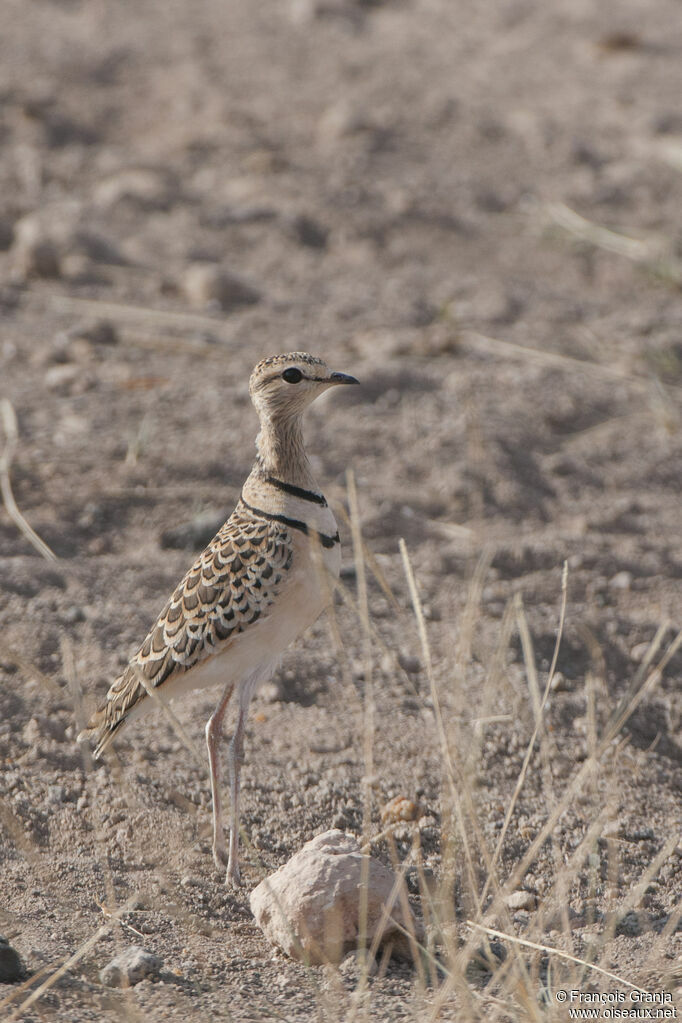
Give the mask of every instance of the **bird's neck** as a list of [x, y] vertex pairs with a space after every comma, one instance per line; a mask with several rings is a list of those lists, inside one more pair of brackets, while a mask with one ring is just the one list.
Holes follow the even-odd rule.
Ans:
[[293, 485], [309, 489], [314, 488], [315, 482], [305, 450], [303, 437], [301, 416], [288, 418], [279, 418], [275, 420], [268, 418], [261, 419], [261, 428], [256, 442], [258, 453], [256, 466], [263, 474], [271, 476]]

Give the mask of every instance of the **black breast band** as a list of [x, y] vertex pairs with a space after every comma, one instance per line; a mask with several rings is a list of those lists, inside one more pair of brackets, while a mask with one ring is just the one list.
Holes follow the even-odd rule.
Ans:
[[284, 515], [270, 513], [250, 505], [244, 498], [242, 493], [241, 501], [248, 510], [254, 514], [270, 521], [275, 521], [300, 531], [307, 535], [316, 536], [323, 547], [330, 549], [340, 542], [340, 538], [338, 532], [332, 537], [314, 530], [311, 531], [307, 524], [303, 521], [294, 519]]

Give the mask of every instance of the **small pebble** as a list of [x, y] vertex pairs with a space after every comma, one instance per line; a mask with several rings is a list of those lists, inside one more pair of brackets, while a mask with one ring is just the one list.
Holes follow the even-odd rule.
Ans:
[[554, 692], [558, 692], [565, 691], [568, 687], [563, 673], [556, 671], [553, 675], [550, 688]]
[[48, 803], [55, 805], [63, 803], [66, 798], [66, 793], [63, 785], [60, 784], [48, 785]]
[[631, 650], [630, 656], [634, 662], [642, 662], [650, 647], [650, 643], [644, 642], [635, 645]]
[[12, 983], [20, 979], [24, 976], [24, 969], [19, 955], [6, 938], [0, 935], [0, 983]]
[[398, 655], [398, 662], [401, 668], [408, 674], [418, 674], [421, 670], [422, 665], [420, 660], [417, 656], [405, 651], [401, 651]]
[[116, 327], [109, 320], [97, 320], [91, 323], [85, 324], [73, 331], [75, 337], [82, 338], [96, 345], [114, 345], [118, 343], [119, 337]]
[[190, 304], [200, 307], [214, 304], [225, 310], [244, 305], [252, 305], [260, 300], [260, 292], [247, 281], [216, 264], [208, 263], [196, 263], [189, 266], [185, 272], [182, 281], [182, 289]]
[[22, 731], [22, 739], [27, 745], [32, 746], [38, 743], [41, 738], [42, 734], [38, 720], [33, 716], [26, 724]]
[[65, 609], [62, 615], [62, 618], [65, 623], [72, 624], [84, 621], [85, 617], [84, 611], [79, 607], [75, 605], [72, 605]]
[[624, 831], [623, 838], [627, 841], [635, 842], [642, 841], [650, 841], [655, 839], [655, 833], [653, 829], [649, 827], [643, 827], [639, 828], [634, 828]]
[[632, 578], [632, 574], [627, 571], [621, 571], [612, 577], [609, 581], [609, 588], [627, 591], [631, 590]]
[[95, 189], [94, 196], [96, 204], [105, 207], [110, 207], [123, 200], [144, 209], [168, 209], [177, 197], [177, 190], [163, 172], [150, 168], [131, 167], [123, 169], [100, 181]]
[[327, 246], [328, 230], [314, 219], [305, 214], [299, 214], [292, 219], [289, 226], [291, 234], [301, 245], [316, 249], [323, 249]]
[[182, 887], [200, 887], [202, 883], [201, 879], [193, 875], [184, 875], [181, 879], [180, 883]]
[[602, 837], [605, 838], [616, 837], [620, 834], [621, 828], [621, 822], [617, 819], [606, 821], [602, 831]]
[[12, 250], [16, 272], [21, 279], [33, 277], [48, 278], [57, 278], [61, 276], [60, 256], [58, 246], [38, 218], [30, 214], [18, 221], [14, 226], [14, 245]]
[[395, 797], [382, 807], [380, 814], [382, 824], [396, 823], [400, 821], [412, 821], [416, 819], [420, 812], [419, 804], [408, 798], [400, 795]]
[[505, 900], [507, 907], [513, 911], [524, 910], [532, 910], [535, 906], [535, 894], [524, 890], [520, 890], [510, 894]]
[[63, 393], [69, 391], [74, 383], [76, 383], [82, 375], [82, 370], [78, 365], [69, 363], [57, 364], [48, 368], [45, 374], [44, 379], [45, 386], [50, 390]]
[[133, 986], [148, 977], [157, 977], [163, 964], [160, 958], [148, 952], [139, 946], [133, 945], [110, 961], [99, 973], [100, 981], [104, 984], [111, 987], [126, 987]]

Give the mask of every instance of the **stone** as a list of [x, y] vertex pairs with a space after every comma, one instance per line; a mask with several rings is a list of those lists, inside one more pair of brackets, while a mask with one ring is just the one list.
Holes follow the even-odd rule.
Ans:
[[397, 823], [403, 821], [414, 821], [419, 814], [420, 808], [418, 804], [412, 800], [404, 796], [398, 796], [395, 797], [382, 807], [380, 813], [382, 825]]
[[132, 945], [111, 960], [99, 973], [100, 981], [104, 984], [111, 987], [128, 987], [133, 986], [146, 978], [158, 976], [163, 963], [161, 959], [136, 945]]
[[419, 657], [407, 651], [400, 651], [398, 654], [398, 662], [401, 668], [408, 674], [418, 674], [422, 669], [422, 664]]
[[92, 387], [93, 383], [92, 377], [80, 365], [73, 363], [51, 365], [46, 371], [44, 377], [45, 387], [60, 394], [67, 395], [84, 392]]
[[75, 327], [71, 333], [74, 338], [83, 339], [95, 345], [116, 345], [119, 341], [119, 336], [116, 326], [108, 320], [104, 319], [98, 319]]
[[200, 307], [215, 304], [225, 311], [238, 306], [256, 304], [260, 299], [260, 292], [248, 282], [217, 264], [204, 262], [191, 264], [186, 270], [182, 280], [182, 289], [190, 304]]
[[[250, 896], [250, 905], [255, 918], [268, 940], [293, 958], [315, 964], [338, 963], [360, 943], [360, 890], [364, 856], [356, 838], [335, 828], [312, 839], [282, 867], [256, 887]], [[367, 941], [372, 942], [380, 927], [384, 905], [388, 903], [394, 888], [395, 876], [388, 866], [370, 857], [368, 874]], [[380, 945], [393, 941], [393, 954], [401, 958], [409, 958], [409, 945], [404, 935], [388, 919], [383, 926]], [[402, 926], [412, 929], [419, 940], [421, 929], [411, 913], [409, 922], [404, 918], [399, 897], [395, 896], [390, 915]]]
[[24, 968], [19, 955], [6, 938], [0, 935], [0, 983], [12, 983], [21, 979], [24, 975]]
[[628, 591], [631, 589], [633, 575], [627, 571], [620, 571], [609, 580], [609, 587], [613, 589]]
[[300, 213], [292, 218], [289, 224], [289, 229], [291, 234], [301, 245], [316, 249], [322, 249], [326, 248], [329, 234], [328, 229], [313, 218], [306, 214]]
[[47, 278], [58, 278], [61, 274], [61, 264], [59, 248], [51, 233], [38, 215], [28, 215], [18, 220], [14, 227], [14, 242], [12, 253], [16, 273], [22, 279], [34, 277]]
[[320, 118], [317, 125], [317, 136], [319, 144], [324, 147], [336, 145], [348, 136], [360, 130], [362, 123], [362, 118], [348, 102], [342, 99], [326, 109]]
[[179, 192], [168, 175], [161, 170], [145, 167], [131, 167], [119, 170], [98, 183], [94, 191], [94, 199], [96, 204], [102, 207], [109, 208], [124, 200], [145, 210], [168, 210], [179, 197]]
[[622, 829], [622, 822], [618, 819], [606, 821], [602, 830], [602, 838], [614, 838], [619, 837]]
[[519, 890], [508, 895], [505, 900], [507, 906], [511, 911], [526, 910], [531, 910], [535, 908], [536, 897], [533, 893], [523, 890]]
[[552, 677], [550, 688], [552, 692], [560, 692], [569, 690], [570, 686], [566, 682], [565, 677], [561, 671], [556, 671]]
[[643, 661], [649, 650], [651, 644], [647, 642], [643, 642], [635, 645], [631, 650], [630, 654], [632, 659], [637, 662]]

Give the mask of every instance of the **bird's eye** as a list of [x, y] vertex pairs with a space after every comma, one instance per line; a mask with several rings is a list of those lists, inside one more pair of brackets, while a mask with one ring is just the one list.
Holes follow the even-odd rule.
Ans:
[[298, 368], [287, 368], [282, 374], [282, 378], [288, 383], [294, 384], [300, 382], [304, 376]]

